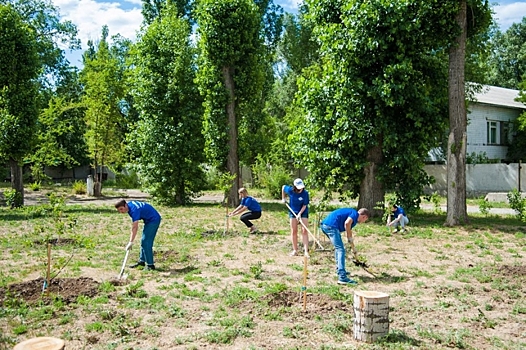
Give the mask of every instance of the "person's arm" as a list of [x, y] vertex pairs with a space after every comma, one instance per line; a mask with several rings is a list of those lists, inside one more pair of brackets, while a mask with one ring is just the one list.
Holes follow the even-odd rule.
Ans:
[[350, 243], [352, 241], [353, 237], [352, 227], [353, 219], [350, 217], [348, 217], [344, 223], [347, 240]]
[[282, 192], [281, 190], [282, 196], [282, 202], [285, 203], [286, 203], [286, 196], [285, 189], [285, 185], [282, 186]]
[[139, 221], [134, 221], [132, 224], [131, 232], [129, 242], [126, 247], [126, 250], [130, 250], [132, 248], [133, 242], [137, 234], [138, 230]]
[[228, 216], [233, 216], [238, 214], [246, 210], [247, 208], [247, 207], [243, 205], [239, 205], [235, 210], [228, 214]]

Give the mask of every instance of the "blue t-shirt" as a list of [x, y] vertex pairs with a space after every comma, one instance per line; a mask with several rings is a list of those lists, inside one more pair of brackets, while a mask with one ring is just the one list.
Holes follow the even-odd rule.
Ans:
[[403, 208], [399, 206], [398, 206], [396, 210], [393, 213], [395, 220], [401, 213], [404, 216], [406, 216], [406, 214]]
[[144, 202], [136, 201], [131, 201], [127, 203], [129, 209], [128, 213], [131, 218], [133, 222], [140, 220], [143, 220], [145, 224], [161, 221], [161, 217], [159, 213], [149, 204]]
[[289, 196], [290, 200], [289, 204], [291, 208], [296, 215], [300, 210], [305, 205], [307, 206], [302, 216], [304, 215], [308, 215], [309, 194], [308, 194], [307, 190], [303, 189], [301, 193], [294, 192], [294, 187], [286, 185], [284, 188], [284, 192]]
[[248, 210], [252, 212], [262, 212], [261, 207], [257, 200], [249, 196], [247, 197], [242, 198], [241, 203], [241, 205], [247, 207]]
[[353, 221], [350, 228], [353, 228], [358, 222], [359, 214], [357, 210], [352, 208], [340, 208], [330, 213], [321, 223], [328, 226], [333, 228], [337, 228], [341, 232], [345, 232], [345, 221], [350, 217]]

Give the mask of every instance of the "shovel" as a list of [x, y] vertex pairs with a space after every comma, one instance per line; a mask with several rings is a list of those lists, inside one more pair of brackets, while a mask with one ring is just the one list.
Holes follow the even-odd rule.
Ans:
[[127, 262], [130, 250], [126, 250], [126, 252], [123, 263], [121, 268], [120, 273], [118, 277], [119, 280], [124, 277], [125, 280], [127, 278], [127, 274], [124, 274], [124, 270]]
[[[308, 233], [313, 239], [320, 249], [318, 249], [322, 251], [326, 250], [321, 244], [319, 240], [317, 239], [303, 222], [301, 219], [299, 220], [298, 220], [303, 227], [305, 228]], [[284, 203], [290, 212], [294, 215], [296, 215], [295, 214], [291, 207], [286, 203]]]
[[355, 266], [361, 267], [362, 269], [371, 275], [375, 278], [377, 278], [378, 277], [369, 270], [369, 266], [363, 261], [361, 261], [358, 259], [357, 252], [354, 245], [353, 238], [351, 237], [349, 241], [350, 247], [353, 254], [353, 257], [352, 262], [353, 262]]

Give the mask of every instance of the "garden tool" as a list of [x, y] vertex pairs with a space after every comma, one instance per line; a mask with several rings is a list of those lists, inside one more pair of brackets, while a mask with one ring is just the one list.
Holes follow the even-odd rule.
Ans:
[[124, 274], [124, 270], [127, 262], [130, 250], [131, 249], [127, 249], [126, 252], [123, 263], [121, 268], [120, 273], [118, 278], [119, 280], [124, 277], [125, 280], [127, 278], [127, 274]]
[[353, 237], [352, 237], [348, 240], [349, 242], [350, 249], [352, 253], [352, 260], [353, 264], [357, 266], [362, 268], [365, 271], [374, 277], [377, 278], [377, 276], [369, 270], [369, 267], [365, 261], [361, 261], [358, 257], [358, 255], [354, 244]]
[[[320, 248], [319, 250], [326, 250], [321, 244], [318, 239], [317, 239], [303, 222], [300, 217], [298, 220], [300, 223], [306, 230]], [[285, 202], [284, 204], [286, 205], [288, 209], [292, 214], [296, 216], [296, 215], [290, 206]]]

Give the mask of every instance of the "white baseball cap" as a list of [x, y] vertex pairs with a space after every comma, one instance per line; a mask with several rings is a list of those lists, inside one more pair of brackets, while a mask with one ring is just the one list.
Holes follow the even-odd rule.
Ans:
[[303, 180], [300, 178], [296, 178], [298, 179], [295, 179], [293, 183], [294, 185], [297, 189], [301, 189], [305, 188], [305, 186]]

